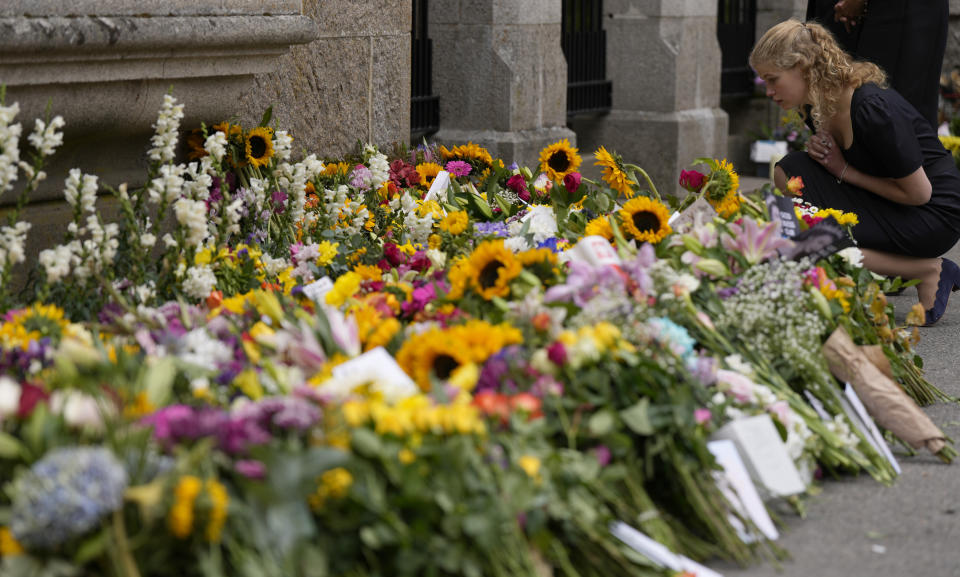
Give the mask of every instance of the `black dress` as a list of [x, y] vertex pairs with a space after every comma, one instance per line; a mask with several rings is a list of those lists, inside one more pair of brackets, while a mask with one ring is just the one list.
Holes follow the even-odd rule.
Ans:
[[890, 85], [903, 95], [935, 127], [938, 122], [939, 84], [948, 31], [949, 0], [870, 0], [866, 14], [862, 21], [848, 33], [842, 23], [834, 22], [833, 7], [837, 0], [808, 0], [807, 20], [815, 19], [832, 31], [841, 46], [855, 58], [870, 61], [878, 65], [889, 75]]
[[860, 222], [852, 231], [860, 247], [915, 257], [937, 257], [952, 248], [960, 238], [960, 173], [950, 153], [945, 150], [932, 127], [899, 93], [892, 89], [883, 89], [869, 82], [855, 90], [852, 97], [850, 114], [853, 131], [853, 141], [849, 149], [841, 150], [849, 165], [869, 175], [888, 178], [903, 178], [922, 166], [932, 186], [932, 196], [928, 203], [919, 207], [899, 204], [848, 183], [838, 183], [837, 179], [804, 151], [793, 151], [778, 163], [788, 176], [802, 176], [805, 185], [803, 198], [816, 206], [857, 213]]

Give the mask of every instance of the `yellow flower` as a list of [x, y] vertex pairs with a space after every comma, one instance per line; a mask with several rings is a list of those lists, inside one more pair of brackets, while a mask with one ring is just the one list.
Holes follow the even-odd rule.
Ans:
[[542, 150], [539, 157], [540, 163], [540, 171], [546, 173], [550, 179], [557, 182], [561, 182], [565, 176], [576, 171], [581, 164], [582, 160], [578, 153], [578, 149], [572, 147], [567, 139], [563, 139], [550, 145]]
[[348, 493], [353, 481], [352, 475], [345, 468], [336, 468], [327, 471], [318, 479], [319, 485], [317, 489], [308, 499], [311, 506], [316, 510], [322, 508], [327, 499], [337, 499], [345, 497]]
[[335, 259], [338, 254], [339, 243], [332, 243], [325, 240], [318, 244], [318, 256], [315, 262], [315, 264], [319, 267], [327, 266]]
[[466, 145], [458, 145], [449, 150], [444, 146], [439, 147], [441, 156], [445, 162], [451, 160], [461, 160], [466, 161], [473, 165], [481, 171], [493, 165], [493, 159], [489, 152], [484, 148], [469, 141]]
[[25, 552], [23, 548], [13, 535], [11, 530], [7, 527], [0, 527], [0, 558], [22, 555]]
[[134, 398], [132, 402], [124, 406], [123, 414], [127, 419], [135, 420], [152, 413], [156, 410], [156, 407], [150, 402], [146, 392], [139, 392]]
[[721, 202], [731, 194], [739, 192], [739, 177], [732, 164], [723, 158], [718, 164], [716, 169], [711, 172], [708, 178], [706, 198], [711, 201], [711, 203], [716, 209], [716, 204]]
[[666, 206], [659, 202], [650, 198], [641, 196], [628, 201], [618, 213], [622, 224], [624, 233], [627, 237], [656, 244], [673, 231], [668, 223], [670, 214]]
[[420, 217], [424, 217], [430, 215], [434, 217], [434, 219], [440, 219], [444, 217], [443, 210], [439, 203], [434, 200], [429, 200], [427, 201], [418, 201], [417, 213]]
[[325, 176], [344, 176], [350, 171], [350, 167], [347, 163], [343, 162], [339, 162], [335, 163], [325, 164], [323, 174]]
[[359, 290], [362, 278], [358, 273], [350, 271], [337, 278], [332, 289], [326, 294], [326, 303], [336, 307], [341, 307], [346, 301], [346, 300], [356, 294]]
[[629, 177], [624, 173], [621, 156], [609, 153], [602, 145], [595, 153], [596, 162], [593, 164], [604, 168], [602, 177], [610, 186], [614, 190], [628, 198], [632, 198], [635, 193], [631, 186]]
[[458, 235], [464, 232], [467, 228], [469, 224], [469, 219], [467, 213], [464, 211], [456, 211], [448, 214], [439, 224], [440, 229], [448, 232], [453, 235]]
[[946, 135], [940, 135], [939, 138], [945, 149], [952, 152], [960, 150], [960, 136]]
[[601, 236], [609, 241], [613, 241], [614, 237], [612, 226], [607, 216], [600, 216], [589, 221], [586, 225], [584, 235], [587, 236]]
[[219, 542], [221, 534], [227, 515], [229, 500], [229, 496], [224, 486], [215, 479], [208, 479], [206, 482], [206, 491], [211, 503], [208, 523], [206, 529], [206, 539], [210, 542]]
[[268, 127], [256, 127], [249, 132], [245, 139], [245, 155], [246, 159], [253, 167], [258, 168], [268, 165], [274, 153], [274, 149], [272, 140], [273, 134], [273, 130]]
[[471, 287], [484, 299], [490, 300], [496, 297], [507, 297], [510, 293], [510, 282], [521, 274], [524, 266], [504, 244], [503, 240], [498, 239], [482, 242], [469, 257], [465, 265], [465, 271]]
[[431, 249], [438, 249], [442, 244], [442, 238], [440, 235], [433, 233], [428, 238], [428, 247]]
[[[254, 400], [260, 399], [264, 394], [264, 390], [259, 380], [257, 373], [254, 369], [246, 369], [236, 376], [232, 383], [235, 388], [239, 390], [247, 397]], [[255, 356], [259, 356], [258, 352]]]
[[420, 184], [428, 189], [431, 187], [437, 175], [444, 168], [438, 164], [429, 162], [416, 165], [416, 170], [420, 177]]
[[379, 267], [374, 265], [365, 265], [362, 264], [354, 266], [353, 271], [359, 275], [363, 281], [379, 281], [382, 279], [383, 273]]
[[181, 539], [187, 538], [192, 532], [194, 516], [194, 503], [202, 488], [202, 481], [197, 477], [189, 475], [181, 477], [174, 491], [175, 500], [168, 514], [168, 527], [173, 535]]
[[370, 409], [369, 405], [366, 401], [354, 400], [348, 400], [342, 404], [341, 411], [345, 420], [350, 427], [358, 427], [366, 424], [370, 417]]
[[416, 456], [414, 452], [406, 448], [402, 448], [398, 453], [398, 460], [403, 464], [410, 464], [416, 460]]
[[531, 479], [540, 480], [540, 473], [541, 463], [540, 459], [534, 456], [524, 455], [517, 460], [518, 465]]
[[742, 199], [737, 191], [733, 190], [719, 201], [708, 200], [720, 216], [724, 218], [729, 218], [736, 214], [740, 211], [740, 207], [742, 203]]
[[479, 367], [475, 364], [471, 362], [460, 366], [452, 371], [449, 380], [450, 384], [457, 387], [462, 390], [467, 391], [471, 391], [478, 381], [480, 373]]
[[372, 331], [368, 333], [365, 339], [362, 339], [364, 351], [368, 351], [381, 346], [386, 346], [401, 329], [401, 324], [396, 318], [388, 317], [376, 326]]

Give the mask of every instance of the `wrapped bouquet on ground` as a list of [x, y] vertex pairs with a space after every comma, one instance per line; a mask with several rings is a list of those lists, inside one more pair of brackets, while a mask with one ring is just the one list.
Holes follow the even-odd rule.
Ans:
[[[915, 354], [916, 328], [897, 326], [884, 294], [900, 282], [877, 279], [860, 266], [856, 249], [799, 256], [781, 215], [772, 215], [778, 192], [743, 195], [732, 164], [709, 158], [707, 172], [683, 171], [686, 199], [661, 196], [645, 171], [602, 147], [592, 155], [603, 176], [595, 181], [577, 172], [586, 159], [565, 139], [545, 147], [535, 168], [510, 164], [476, 145], [399, 147], [388, 154], [369, 144], [345, 158], [295, 157], [292, 133], [270, 127], [269, 115], [255, 128], [224, 122], [196, 128], [181, 139], [182, 107], [168, 94], [156, 123], [143, 185], [109, 184], [76, 168], [63, 183], [71, 218], [62, 243], [40, 253], [23, 291], [12, 291], [12, 266], [22, 266], [29, 224], [18, 219], [29, 195], [44, 177], [43, 162], [61, 142], [62, 121], [39, 122], [29, 140], [31, 164], [20, 160], [17, 105], [0, 107], [0, 190], [22, 189], [0, 237], [0, 561], [3, 575], [147, 577], [154, 575], [559, 575], [574, 576], [707, 574], [697, 562], [720, 557], [743, 564], [783, 555], [761, 496], [803, 506], [804, 491], [821, 475], [866, 472], [884, 484], [894, 482], [897, 463], [849, 406], [832, 357], [820, 351], [831, 334], [844, 329], [854, 345], [868, 345], [891, 379], [880, 400], [851, 381], [887, 432], [950, 460], [956, 453], [943, 435], [916, 436], [888, 415], [884, 399], [896, 398], [899, 407], [946, 398], [924, 379]], [[773, 477], [743, 433], [747, 426], [761, 435], [791, 477]], [[829, 215], [841, 228], [857, 217], [799, 208], [798, 231]], [[97, 206], [109, 194], [119, 219], [109, 223]]]

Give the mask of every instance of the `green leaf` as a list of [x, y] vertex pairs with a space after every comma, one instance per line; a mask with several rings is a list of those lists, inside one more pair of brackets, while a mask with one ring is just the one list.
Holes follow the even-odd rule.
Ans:
[[473, 193], [468, 193], [467, 196], [468, 203], [481, 213], [482, 216], [489, 220], [494, 216], [491, 208], [487, 201], [477, 194]]
[[651, 435], [655, 432], [650, 419], [650, 403], [649, 399], [645, 397], [633, 406], [620, 412], [621, 419], [632, 431], [640, 435]]
[[14, 459], [26, 453], [26, 447], [16, 438], [9, 434], [0, 431], [0, 458], [7, 459]]
[[352, 433], [352, 446], [358, 455], [366, 457], [375, 457], [380, 456], [383, 451], [383, 447], [380, 437], [368, 429], [362, 428], [355, 428]]
[[606, 435], [612, 431], [616, 424], [615, 418], [611, 411], [607, 410], [603, 410], [591, 416], [588, 421], [588, 429], [593, 436], [602, 436]]
[[105, 528], [82, 542], [77, 551], [74, 557], [74, 562], [78, 565], [84, 565], [103, 554], [109, 542], [109, 529]]
[[272, 106], [269, 106], [265, 111], [262, 117], [258, 126], [262, 127], [266, 127], [270, 122], [272, 118]]

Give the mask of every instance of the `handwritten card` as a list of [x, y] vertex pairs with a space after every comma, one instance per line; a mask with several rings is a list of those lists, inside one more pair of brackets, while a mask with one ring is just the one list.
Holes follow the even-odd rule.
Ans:
[[344, 389], [348, 392], [361, 385], [370, 384], [373, 391], [384, 393], [384, 398], [389, 402], [394, 402], [416, 394], [419, 390], [416, 384], [402, 369], [391, 355], [382, 347], [377, 347], [333, 368], [332, 375], [337, 382], [338, 389]]
[[314, 302], [320, 304], [324, 303], [326, 295], [329, 291], [333, 289], [334, 283], [328, 276], [325, 276], [303, 287], [303, 293]]
[[[755, 486], [734, 442], [730, 440], [716, 440], [707, 443], [707, 447], [723, 470], [722, 478], [735, 493], [734, 497], [727, 492], [728, 499], [741, 515], [751, 520], [766, 538], [770, 540], [777, 540], [779, 534]], [[753, 540], [752, 536], [747, 533], [740, 535], [746, 543]], [[720, 486], [722, 493], [726, 487], [722, 482]]]

